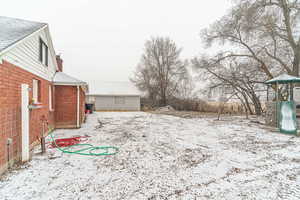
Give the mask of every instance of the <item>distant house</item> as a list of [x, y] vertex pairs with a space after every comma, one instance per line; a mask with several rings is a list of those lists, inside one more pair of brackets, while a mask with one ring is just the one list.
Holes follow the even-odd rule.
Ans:
[[105, 82], [95, 81], [90, 83], [90, 91], [86, 99], [88, 103], [94, 104], [94, 109], [98, 111], [140, 111], [140, 94], [138, 90], [129, 82]]
[[38, 143], [42, 135], [48, 134], [48, 131], [57, 128], [79, 127], [84, 120], [84, 115], [85, 93], [88, 88], [87, 84], [63, 73], [62, 59], [55, 54], [49, 30], [48, 24], [5, 17], [0, 17], [0, 174], [11, 164], [15, 161], [27, 161], [30, 156], [30, 151], [34, 145]]
[[232, 101], [231, 102], [239, 101], [236, 96], [232, 96], [234, 93], [233, 89], [231, 87], [227, 86], [225, 86], [221, 85], [221, 86], [210, 88], [209, 88], [207, 96], [207, 100], [209, 101], [216, 102], [223, 101], [231, 97], [232, 98], [228, 101]]
[[[221, 86], [210, 88], [209, 88], [206, 99], [207, 101], [216, 102], [224, 101], [228, 100], [228, 102], [232, 102], [232, 103], [236, 102], [240, 102], [240, 100], [234, 95], [233, 94], [235, 93], [232, 87], [228, 86], [221, 85]], [[267, 91], [267, 89], [265, 85], [260, 85], [260, 88], [255, 88], [255, 92], [256, 94], [262, 102], [265, 102], [267, 99], [267, 95], [266, 97]]]

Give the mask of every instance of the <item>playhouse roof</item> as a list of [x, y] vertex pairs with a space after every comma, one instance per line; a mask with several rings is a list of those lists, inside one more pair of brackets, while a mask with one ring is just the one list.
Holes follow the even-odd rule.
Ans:
[[277, 83], [281, 84], [290, 83], [297, 83], [297, 82], [299, 83], [300, 82], [300, 78], [298, 77], [292, 76], [287, 74], [283, 74], [281, 75], [280, 75], [272, 79], [265, 82], [267, 84], [273, 84]]

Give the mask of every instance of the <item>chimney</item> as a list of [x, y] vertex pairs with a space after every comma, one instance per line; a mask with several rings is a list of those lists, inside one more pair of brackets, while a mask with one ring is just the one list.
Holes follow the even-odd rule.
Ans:
[[58, 70], [56, 71], [62, 72], [63, 70], [63, 61], [60, 56], [61, 55], [57, 55], [56, 58], [57, 63], [58, 67]]

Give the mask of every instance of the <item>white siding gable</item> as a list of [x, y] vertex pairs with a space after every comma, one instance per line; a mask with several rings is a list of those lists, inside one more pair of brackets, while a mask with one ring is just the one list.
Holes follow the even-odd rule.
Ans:
[[[5, 53], [1, 56], [0, 60], [2, 59], [20, 67], [25, 70], [30, 72], [46, 80], [51, 81], [55, 73], [57, 68], [55, 51], [54, 51], [52, 42], [49, 31], [48, 26], [46, 26], [19, 42]], [[39, 60], [39, 40], [40, 38], [45, 42], [49, 49], [48, 56], [48, 66], [43, 65]]]

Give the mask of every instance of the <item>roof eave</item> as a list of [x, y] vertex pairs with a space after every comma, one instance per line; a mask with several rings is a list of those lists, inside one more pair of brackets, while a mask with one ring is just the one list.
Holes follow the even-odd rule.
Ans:
[[277, 81], [265, 82], [265, 84], [278, 84], [276, 83], [281, 84], [296, 83], [300, 83], [300, 81], [298, 80], [284, 81], [280, 80], [282, 81]]
[[70, 86], [87, 86], [88, 84], [84, 82], [75, 83], [63, 82], [53, 82], [53, 85]]

